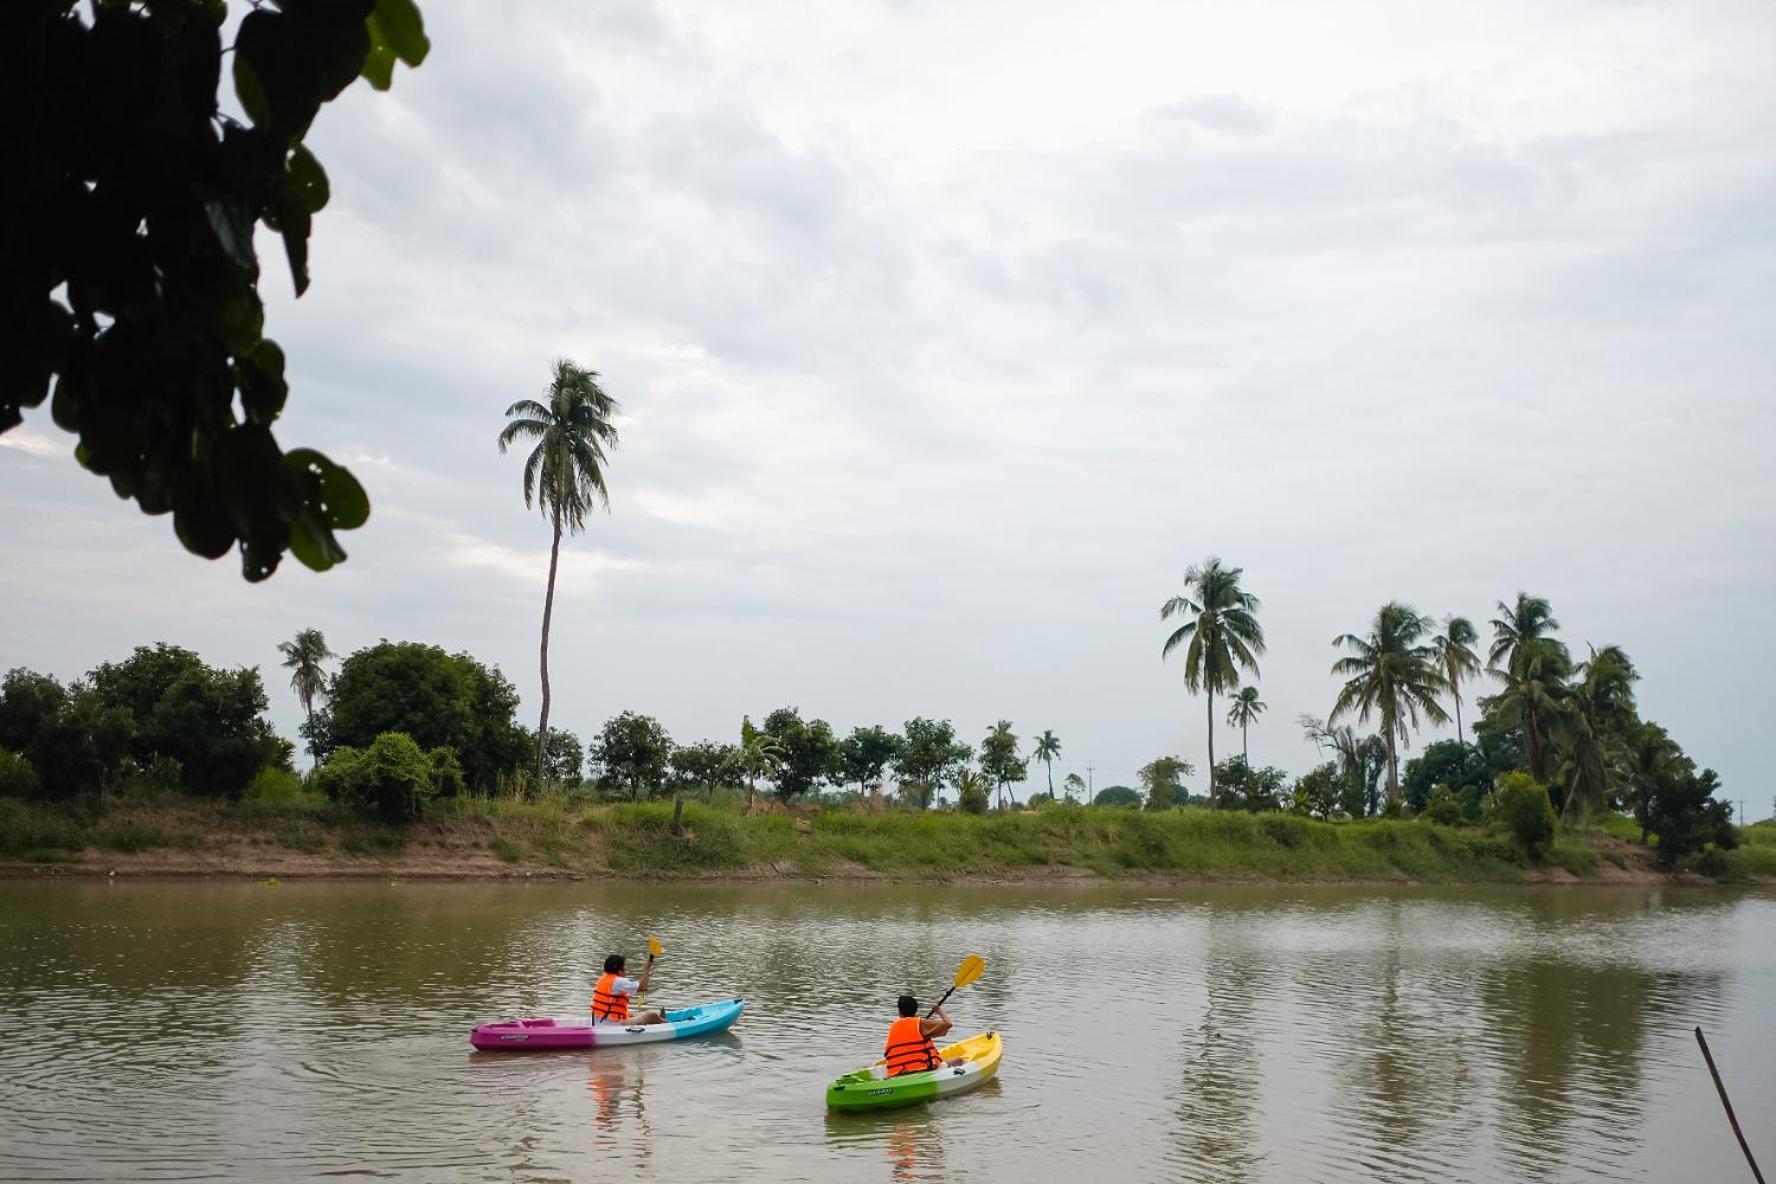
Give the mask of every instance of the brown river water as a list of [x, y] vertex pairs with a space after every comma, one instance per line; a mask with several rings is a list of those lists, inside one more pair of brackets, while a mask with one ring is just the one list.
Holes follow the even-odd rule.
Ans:
[[[0, 882], [0, 1180], [825, 1181], [1682, 1181], [1750, 1180], [1690, 1031], [1704, 1026], [1754, 1148], [1776, 1168], [1776, 894], [1668, 889], [1380, 889], [774, 885], [143, 882]], [[900, 990], [934, 997], [969, 951], [987, 958], [987, 974], [952, 1002], [958, 1034], [998, 1029], [1007, 1048], [999, 1079], [973, 1094], [881, 1116], [827, 1115], [824, 1082], [875, 1057]], [[486, 1018], [582, 1012], [605, 951], [639, 952], [651, 932], [668, 946], [652, 997], [670, 1006], [742, 994], [749, 1011], [728, 1036], [627, 1049], [518, 1055], [471, 1052], [467, 1030]]]

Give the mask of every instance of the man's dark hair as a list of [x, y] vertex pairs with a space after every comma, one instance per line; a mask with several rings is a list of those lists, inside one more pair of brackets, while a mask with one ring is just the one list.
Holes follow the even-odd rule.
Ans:
[[916, 998], [911, 995], [900, 995], [897, 1001], [898, 1014], [902, 1017], [911, 1017], [917, 1014], [919, 1006]]
[[622, 973], [625, 968], [625, 957], [621, 954], [612, 954], [608, 955], [604, 962], [604, 973]]

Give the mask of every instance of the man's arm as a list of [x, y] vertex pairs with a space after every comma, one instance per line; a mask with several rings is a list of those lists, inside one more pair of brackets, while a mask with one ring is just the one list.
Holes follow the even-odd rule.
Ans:
[[947, 1034], [951, 1029], [952, 1025], [950, 1019], [940, 1006], [935, 1009], [935, 1018], [930, 1016], [921, 1019], [920, 1026], [922, 1034], [927, 1038], [933, 1038]]

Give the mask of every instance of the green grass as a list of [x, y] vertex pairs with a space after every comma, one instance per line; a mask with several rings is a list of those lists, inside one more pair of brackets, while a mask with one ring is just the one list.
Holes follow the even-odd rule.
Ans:
[[1743, 846], [1751, 848], [1776, 848], [1776, 819], [1768, 819], [1738, 829]]
[[[912, 880], [1019, 874], [1042, 869], [1071, 869], [1109, 876], [1157, 876], [1262, 881], [1514, 882], [1530, 864], [1502, 832], [1482, 827], [1449, 827], [1418, 820], [1315, 821], [1291, 815], [1186, 809], [1157, 812], [1065, 805], [1028, 813], [976, 816], [947, 811], [867, 813], [844, 807], [746, 814], [735, 802], [686, 802], [681, 833], [673, 833], [671, 801], [597, 804], [578, 794], [552, 793], [536, 799], [465, 797], [440, 802], [425, 820], [410, 827], [381, 826], [348, 817], [285, 780], [260, 786], [258, 795], [237, 805], [187, 800], [164, 804], [112, 803], [91, 822], [76, 811], [0, 798], [0, 855], [65, 860], [87, 846], [130, 852], [166, 847], [278, 846], [311, 855], [388, 856], [405, 851], [421, 866], [433, 855], [485, 850], [506, 863], [599, 874], [675, 877], [730, 874], [762, 869], [803, 876], [837, 875], [855, 869]], [[1631, 820], [1617, 817], [1583, 828], [1561, 829], [1543, 862], [1586, 878], [1595, 876], [1604, 858], [1620, 865], [1622, 852], [1598, 850], [1602, 835], [1639, 836]], [[1744, 828], [1744, 844], [1722, 864], [1724, 877], [1776, 876], [1776, 824]]]
[[32, 862], [59, 862], [77, 859], [80, 851], [86, 844], [86, 828], [64, 811], [8, 798], [0, 798], [0, 854], [18, 856]]

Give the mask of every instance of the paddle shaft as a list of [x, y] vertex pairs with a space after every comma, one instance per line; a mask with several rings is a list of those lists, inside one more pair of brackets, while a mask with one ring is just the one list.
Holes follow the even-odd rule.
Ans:
[[1741, 1129], [1701, 1028], [1696, 1026], [1695, 1034], [1734, 1133], [1758, 1184], [1764, 1184], [1764, 1179], [1751, 1150]]
[[[927, 1018], [931, 1018], [937, 1011], [948, 999], [953, 993], [956, 988], [953, 984], [927, 1013]], [[1760, 1178], [1759, 1184], [1763, 1184]]]

